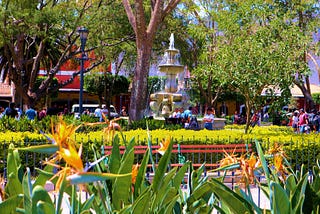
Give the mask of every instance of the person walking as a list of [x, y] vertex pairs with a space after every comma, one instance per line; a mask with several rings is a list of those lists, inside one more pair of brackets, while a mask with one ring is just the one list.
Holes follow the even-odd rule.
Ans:
[[100, 117], [99, 121], [101, 122], [105, 122], [105, 119], [103, 118], [108, 118], [108, 110], [106, 106], [107, 105], [103, 105], [101, 110], [100, 111]]

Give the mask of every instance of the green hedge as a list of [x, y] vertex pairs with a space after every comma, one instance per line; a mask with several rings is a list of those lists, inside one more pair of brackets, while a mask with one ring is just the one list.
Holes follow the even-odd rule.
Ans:
[[[293, 163], [293, 166], [299, 167], [299, 164], [303, 163], [310, 166], [314, 164], [316, 159], [320, 158], [320, 142], [319, 134], [314, 133], [310, 134], [296, 134], [288, 127], [271, 126], [261, 127], [255, 127], [250, 134], [244, 134], [243, 126], [233, 126], [226, 126], [226, 129], [213, 131], [205, 130], [196, 131], [181, 129], [175, 131], [171, 130], [159, 129], [150, 131], [151, 141], [153, 145], [158, 145], [163, 138], [170, 137], [174, 140], [176, 144], [218, 144], [241, 143], [251, 143], [255, 140], [259, 140], [264, 149], [268, 149], [276, 142], [282, 145], [288, 157], [288, 160]], [[46, 143], [47, 141], [46, 137], [42, 134], [29, 132], [12, 132], [8, 131], [1, 135], [0, 136], [0, 143], [2, 143], [2, 151], [0, 154], [1, 161], [5, 159], [6, 150], [9, 143], [14, 142], [17, 147], [27, 146], [36, 143]], [[92, 132], [85, 132], [77, 133], [73, 136], [76, 141], [83, 144], [83, 151], [90, 151], [88, 146], [94, 146], [98, 152], [103, 144], [111, 145], [112, 135], [101, 131], [94, 131]], [[138, 129], [137, 130], [123, 131], [122, 134], [128, 140], [134, 137], [137, 145], [147, 145], [148, 133], [146, 130]], [[83, 159], [86, 160], [92, 161], [94, 155], [89, 153], [84, 155]], [[35, 161], [40, 162], [37, 157]], [[24, 155], [21, 159], [25, 159]]]

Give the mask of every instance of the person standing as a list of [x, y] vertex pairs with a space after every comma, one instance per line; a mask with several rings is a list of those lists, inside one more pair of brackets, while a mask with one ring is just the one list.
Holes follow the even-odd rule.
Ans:
[[25, 115], [26, 115], [28, 120], [34, 120], [36, 118], [37, 114], [37, 113], [30, 105], [29, 108], [26, 110]]
[[298, 122], [300, 133], [304, 133], [305, 132], [308, 125], [308, 117], [304, 110], [305, 109], [300, 109], [299, 120], [299, 124]]
[[293, 113], [292, 120], [292, 125], [291, 125], [294, 130], [295, 133], [298, 133], [298, 129], [299, 117], [299, 111], [295, 110]]
[[46, 108], [47, 107], [43, 107], [39, 114], [38, 119], [40, 120], [44, 118], [45, 116], [46, 118], [46, 111], [47, 113]]
[[204, 124], [204, 128], [209, 130], [213, 130], [214, 116], [213, 110], [210, 106], [209, 108], [208, 106], [207, 111], [203, 119]]
[[15, 109], [16, 109], [18, 114], [15, 118], [18, 120], [20, 120], [20, 119], [23, 114], [23, 113], [22, 109], [21, 109], [19, 104], [18, 104]]
[[4, 117], [5, 115], [5, 110], [1, 105], [0, 107], [0, 118]]
[[[97, 107], [94, 112], [94, 116], [98, 118], [99, 118], [99, 121], [102, 116], [101, 113], [101, 108], [99, 107]], [[100, 120], [100, 122], [101, 122], [101, 121]]]
[[232, 120], [233, 124], [238, 124], [239, 122], [239, 115], [237, 111], [236, 110], [233, 116], [232, 115]]
[[101, 110], [100, 122], [103, 122], [104, 121], [104, 117], [107, 118], [108, 118], [108, 110], [106, 106], [107, 105], [103, 105], [103, 108]]
[[84, 115], [88, 115], [89, 117], [90, 113], [89, 109], [85, 109], [82, 114]]
[[15, 103], [13, 102], [11, 103], [10, 103], [9, 107], [7, 107], [5, 111], [5, 115], [12, 118], [18, 117], [18, 112], [15, 108]]
[[122, 105], [121, 116], [125, 116], [123, 117], [128, 116], [127, 113], [126, 108], [127, 107], [123, 106]]

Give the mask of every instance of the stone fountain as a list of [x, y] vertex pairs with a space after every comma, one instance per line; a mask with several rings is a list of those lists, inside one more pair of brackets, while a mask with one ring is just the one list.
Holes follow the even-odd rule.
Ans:
[[176, 108], [181, 108], [185, 109], [188, 108], [188, 103], [189, 97], [187, 93], [182, 89], [178, 89], [176, 80], [177, 74], [184, 72], [184, 66], [179, 64], [179, 50], [174, 47], [174, 36], [175, 35], [171, 34], [169, 48], [165, 52], [162, 62], [159, 65], [159, 71], [165, 73], [167, 78], [166, 80], [165, 87], [164, 91], [158, 92], [151, 94], [150, 99], [150, 107], [153, 113], [153, 116], [159, 117], [160, 116], [167, 118], [171, 115]]

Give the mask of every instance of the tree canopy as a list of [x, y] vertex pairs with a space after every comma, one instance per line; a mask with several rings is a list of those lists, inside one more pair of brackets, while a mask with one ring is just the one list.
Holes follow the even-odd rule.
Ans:
[[130, 85], [129, 79], [124, 76], [113, 75], [109, 73], [93, 73], [85, 76], [84, 81], [84, 87], [88, 93], [90, 93], [98, 95], [99, 99], [99, 103], [102, 104], [103, 102], [103, 97], [105, 101], [114, 95], [118, 95], [122, 93], [128, 93], [129, 83]]
[[[283, 1], [245, 0], [243, 1], [199, 1], [187, 4], [186, 17], [191, 17], [188, 32], [192, 39], [190, 43], [196, 51], [197, 55], [193, 57], [194, 63], [191, 68], [194, 79], [202, 90], [202, 95], [213, 94], [219, 94], [220, 90], [230, 88], [241, 93], [245, 97], [247, 113], [247, 129], [250, 121], [251, 110], [259, 110], [264, 103], [260, 93], [266, 88], [281, 88], [283, 98], [289, 97], [288, 90], [297, 76], [301, 78], [309, 75], [310, 71], [306, 62], [303, 58], [313, 42], [312, 33], [315, 29], [311, 19], [310, 14], [315, 10], [313, 1], [305, 1], [301, 3], [297, 1]], [[297, 20], [305, 18], [303, 22]], [[208, 97], [207, 102], [213, 99]]]
[[[22, 96], [24, 103], [29, 104], [36, 102], [42, 96], [58, 90], [60, 88], [72, 82], [73, 80], [80, 72], [79, 70], [74, 72], [67, 81], [57, 84], [51, 84], [52, 80], [59, 71], [61, 66], [69, 60], [78, 58], [80, 52], [79, 43], [80, 45], [79, 36], [76, 30], [81, 26], [85, 26], [89, 29], [91, 37], [88, 40], [85, 52], [88, 56], [91, 51], [95, 50], [95, 59], [91, 59], [91, 64], [84, 72], [88, 72], [93, 68], [102, 63], [105, 59], [110, 57], [109, 52], [103, 51], [105, 47], [111, 47], [132, 39], [130, 35], [126, 30], [125, 23], [120, 19], [114, 19], [119, 16], [114, 15], [112, 19], [106, 20], [105, 17], [115, 14], [121, 14], [116, 12], [112, 8], [116, 10], [120, 6], [117, 1], [104, 2], [100, 1], [45, 1], [30, 0], [26, 1], [0, 1], [0, 8], [1, 11], [0, 16], [1, 21], [0, 26], [0, 53], [1, 57], [0, 65], [0, 69], [3, 73], [3, 77], [8, 79], [14, 83], [17, 92]], [[46, 73], [40, 75], [46, 76], [38, 87], [34, 87], [37, 78], [40, 74], [39, 72], [42, 67]], [[118, 27], [121, 21], [122, 27]], [[118, 31], [118, 35], [113, 33]], [[104, 20], [100, 19], [104, 16]]]

